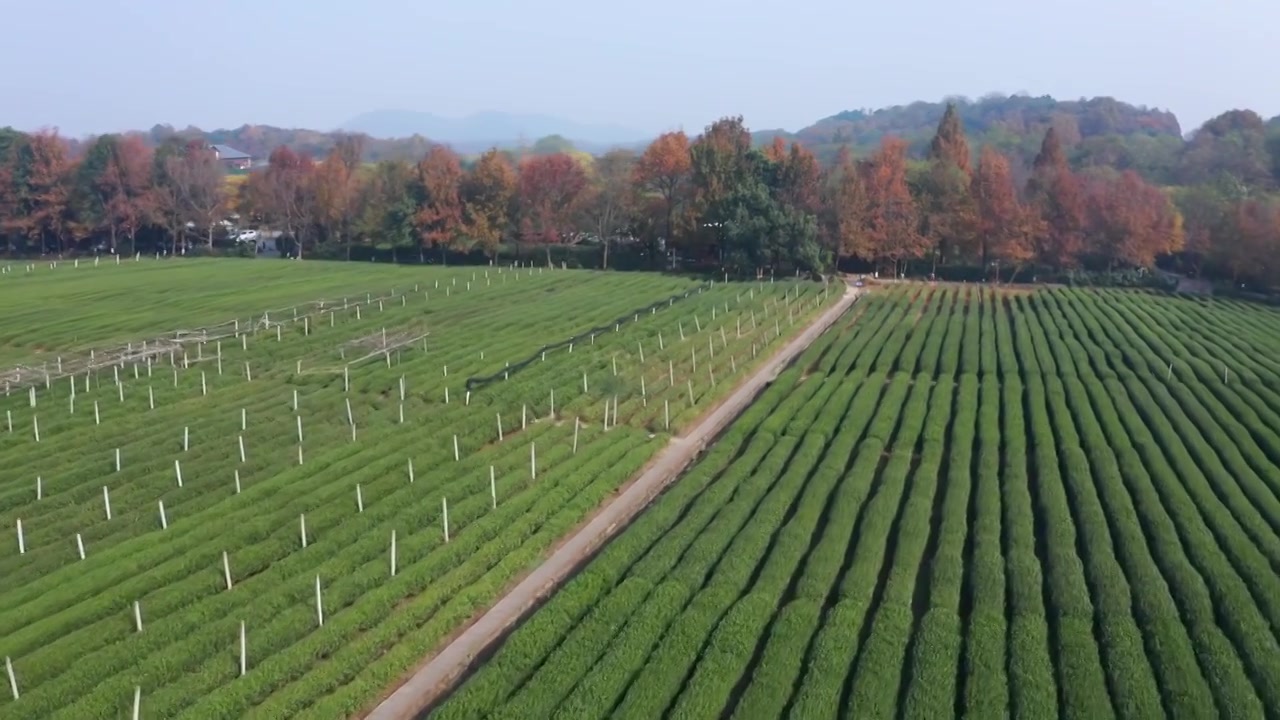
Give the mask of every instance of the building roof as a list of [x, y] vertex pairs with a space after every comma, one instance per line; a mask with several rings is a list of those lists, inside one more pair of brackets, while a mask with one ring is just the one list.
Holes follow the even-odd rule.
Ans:
[[224, 144], [214, 144], [210, 146], [217, 153], [219, 160], [245, 160], [252, 159], [250, 155]]

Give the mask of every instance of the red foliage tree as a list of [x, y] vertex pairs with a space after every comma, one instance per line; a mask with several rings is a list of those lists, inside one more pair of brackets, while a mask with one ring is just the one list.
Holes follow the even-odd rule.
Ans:
[[574, 227], [573, 222], [588, 182], [586, 173], [578, 162], [566, 154], [525, 157], [519, 168], [518, 191], [521, 214], [521, 236], [527, 242], [539, 242], [549, 244], [564, 242]]
[[658, 208], [662, 218], [662, 232], [667, 240], [674, 239], [677, 216], [687, 203], [692, 169], [688, 137], [682, 132], [670, 132], [660, 136], [649, 145], [636, 163], [635, 180], [643, 191], [657, 194], [661, 201]]
[[511, 222], [511, 212], [517, 184], [516, 172], [504, 155], [492, 149], [482, 155], [471, 170], [462, 180], [460, 192], [464, 207], [464, 225], [466, 234], [481, 245], [491, 257], [495, 257], [499, 245]]
[[455, 245], [463, 236], [464, 224], [464, 212], [460, 192], [464, 175], [457, 155], [449, 148], [436, 144], [416, 166], [423, 193], [422, 203], [417, 212], [415, 219], [424, 245], [444, 250]]
[[889, 261], [895, 275], [903, 273], [907, 261], [923, 257], [929, 243], [920, 233], [916, 206], [908, 187], [906, 176], [906, 143], [899, 139], [888, 137], [868, 164], [865, 184], [867, 201], [865, 218], [866, 250], [877, 262]]
[[972, 181], [972, 191], [976, 213], [976, 226], [982, 264], [984, 268], [994, 265], [997, 279], [1003, 264], [1012, 265], [1016, 268], [1032, 260], [1034, 256], [1033, 234], [1038, 228], [1029, 226], [1032, 216], [1019, 202], [1007, 158], [989, 146], [984, 146], [981, 151], [976, 171]]

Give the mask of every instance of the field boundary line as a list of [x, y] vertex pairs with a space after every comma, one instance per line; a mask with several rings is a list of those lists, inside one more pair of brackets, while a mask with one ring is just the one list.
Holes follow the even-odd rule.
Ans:
[[444, 647], [404, 680], [372, 710], [361, 716], [368, 720], [412, 720], [447, 694], [469, 669], [579, 569], [612, 537], [622, 530], [694, 461], [701, 451], [753, 402], [755, 397], [852, 306], [863, 290], [847, 285], [843, 297], [773, 355], [685, 434], [673, 437], [623, 490], [595, 510], [586, 523], [555, 548], [554, 552]]

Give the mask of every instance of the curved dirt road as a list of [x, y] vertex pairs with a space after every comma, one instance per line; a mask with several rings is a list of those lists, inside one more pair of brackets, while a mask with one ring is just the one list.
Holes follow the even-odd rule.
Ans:
[[606, 541], [622, 529], [692, 462], [693, 458], [754, 400], [756, 395], [847, 310], [863, 291], [848, 285], [843, 297], [776, 353], [685, 435], [673, 437], [641, 474], [628, 485], [540, 565], [390, 695], [365, 716], [369, 720], [411, 720], [446, 693], [468, 669], [473, 661], [500, 639], [596, 552]]

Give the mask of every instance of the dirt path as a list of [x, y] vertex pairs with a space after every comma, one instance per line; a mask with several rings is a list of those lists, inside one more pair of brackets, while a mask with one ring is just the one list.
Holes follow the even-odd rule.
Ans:
[[752, 403], [758, 393], [846, 311], [862, 291], [849, 285], [843, 298], [782, 348], [684, 436], [673, 437], [643, 472], [546, 560], [415, 673], [367, 715], [368, 720], [411, 720], [449, 691], [476, 658], [480, 656], [566, 580], [611, 537], [621, 530], [694, 460], [700, 451]]

